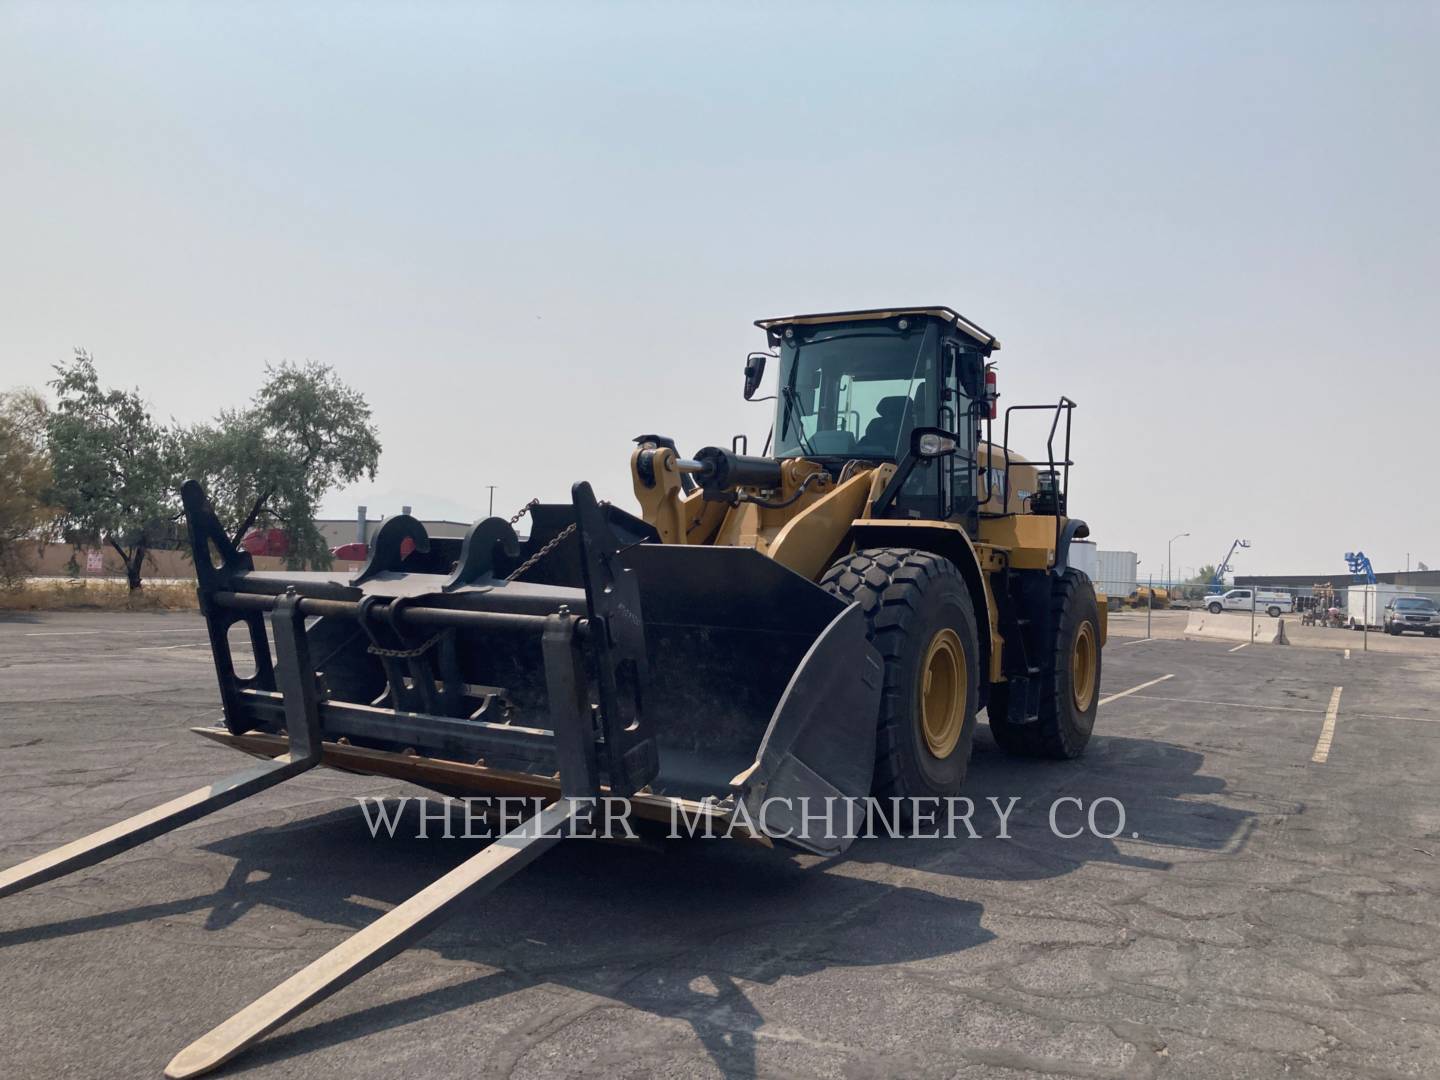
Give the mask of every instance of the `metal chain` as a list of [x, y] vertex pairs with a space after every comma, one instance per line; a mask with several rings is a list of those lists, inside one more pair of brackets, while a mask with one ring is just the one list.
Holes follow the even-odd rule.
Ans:
[[[578, 525], [578, 521], [567, 526], [506, 577], [507, 582], [513, 581], [540, 562], [575, 531]], [[538, 503], [539, 499], [534, 499], [512, 519], [512, 523]], [[607, 507], [611, 504], [606, 500], [600, 500], [598, 506]]]
[[528, 503], [523, 506], [513, 515], [509, 519], [509, 525], [514, 526], [529, 512], [531, 508], [539, 504], [539, 498], [533, 498]]
[[387, 649], [372, 643], [368, 648], [369, 653], [383, 658], [400, 659], [413, 659], [422, 656], [439, 642], [447, 630], [441, 630], [417, 647], [409, 649]]
[[507, 582], [513, 581], [542, 560], [559, 544], [575, 531], [578, 523], [572, 523], [555, 536], [505, 578]]

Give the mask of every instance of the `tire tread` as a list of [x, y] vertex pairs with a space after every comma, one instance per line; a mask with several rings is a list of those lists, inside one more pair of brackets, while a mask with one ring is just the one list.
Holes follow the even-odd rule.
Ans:
[[905, 654], [909, 628], [918, 611], [918, 601], [923, 592], [945, 577], [953, 577], [965, 592], [965, 584], [956, 565], [941, 556], [923, 550], [904, 548], [862, 549], [840, 559], [827, 570], [818, 583], [828, 591], [846, 601], [859, 603], [867, 618], [868, 636], [885, 662], [885, 678], [877, 730], [873, 792], [878, 798], [903, 797], [913, 794], [905, 789], [901, 759], [904, 734], [899, 725], [912, 723], [912, 717], [899, 715], [897, 706], [901, 696], [897, 683], [899, 663]]

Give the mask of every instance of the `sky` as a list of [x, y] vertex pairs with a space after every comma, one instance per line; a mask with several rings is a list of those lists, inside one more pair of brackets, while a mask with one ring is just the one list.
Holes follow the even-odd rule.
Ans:
[[[744, 432], [758, 449], [769, 427], [769, 406], [741, 399], [743, 356], [764, 344], [757, 317], [906, 303], [949, 305], [999, 336], [1002, 404], [1075, 399], [1071, 505], [1101, 547], [1137, 551], [1142, 575], [1162, 576], [1170, 537], [1176, 573], [1220, 560], [1236, 536], [1252, 542], [1233, 564], [1239, 573], [1344, 573], [1343, 552], [1364, 548], [1379, 571], [1440, 562], [1435, 316], [1440, 280], [1440, 6], [1418, 3], [488, 4], [31, 4], [0, 3], [0, 387], [42, 384], [77, 345], [91, 350], [105, 382], [140, 388], [158, 415], [191, 423], [247, 401], [274, 362], [329, 363], [372, 404], [384, 449], [377, 481], [333, 494], [325, 509], [465, 519], [515, 509], [533, 497], [560, 501], [576, 479], [630, 507], [629, 439], [645, 431], [672, 435], [685, 453]], [[1041, 449], [1038, 429], [1012, 440], [1022, 454]]]

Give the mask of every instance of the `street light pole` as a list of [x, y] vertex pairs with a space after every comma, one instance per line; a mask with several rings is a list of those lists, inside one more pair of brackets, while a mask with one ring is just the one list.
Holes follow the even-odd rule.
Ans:
[[1167, 543], [1167, 555], [1166, 574], [1168, 584], [1173, 586], [1173, 567], [1171, 546], [1173, 545], [1173, 540], [1190, 536], [1189, 532], [1183, 532], [1171, 538]]

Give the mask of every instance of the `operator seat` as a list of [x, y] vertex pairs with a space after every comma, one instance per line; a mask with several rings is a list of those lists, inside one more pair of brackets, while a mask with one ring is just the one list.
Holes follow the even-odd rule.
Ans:
[[889, 454], [895, 453], [900, 434], [910, 423], [912, 400], [906, 395], [896, 395], [880, 399], [876, 407], [877, 417], [867, 425], [862, 444], [874, 452]]

